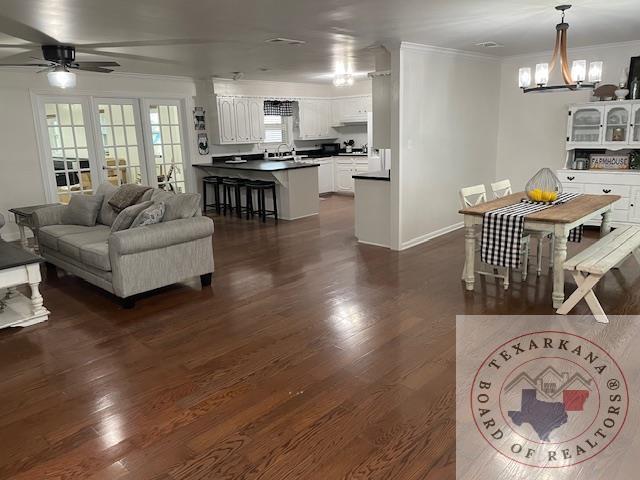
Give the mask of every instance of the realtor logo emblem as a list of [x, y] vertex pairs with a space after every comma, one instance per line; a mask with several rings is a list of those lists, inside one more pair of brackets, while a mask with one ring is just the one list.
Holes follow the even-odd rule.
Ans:
[[627, 383], [623, 373], [616, 362], [605, 350], [589, 340], [569, 333], [548, 331], [527, 334], [513, 339], [495, 349], [485, 360], [476, 373], [471, 390], [470, 400], [472, 415], [479, 432], [490, 445], [501, 454], [518, 463], [539, 468], [563, 468], [588, 461], [603, 451], [616, 439], [626, 420], [629, 404]]

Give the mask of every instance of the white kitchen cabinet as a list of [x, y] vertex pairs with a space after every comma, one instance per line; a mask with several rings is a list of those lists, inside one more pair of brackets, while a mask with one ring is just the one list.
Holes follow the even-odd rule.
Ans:
[[629, 138], [629, 126], [631, 115], [631, 104], [625, 105], [609, 105], [605, 107], [605, 112], [604, 134], [603, 145], [611, 149], [615, 149], [622, 145], [627, 145]]
[[640, 187], [632, 187], [629, 202], [629, 206], [628, 221], [631, 223], [636, 223], [640, 224]]
[[329, 99], [313, 99], [309, 100], [302, 100], [298, 101], [297, 116], [296, 120], [297, 126], [297, 138], [301, 140], [311, 140], [333, 138], [337, 137], [331, 126], [332, 121], [331, 116], [331, 104]]
[[636, 103], [632, 105], [632, 109], [630, 125], [630, 132], [629, 145], [632, 147], [640, 148], [640, 103]]
[[334, 192], [334, 184], [333, 161], [332, 157], [326, 159], [319, 159], [318, 162], [321, 165], [318, 167], [319, 189], [319, 194]]
[[595, 102], [570, 106], [568, 113], [566, 144], [567, 150], [605, 148], [611, 150], [617, 150], [640, 147], [640, 100], [625, 100], [622, 101]]
[[226, 97], [217, 97], [217, 115], [214, 122], [213, 133], [216, 144], [240, 144], [257, 143], [263, 141], [264, 137], [264, 111], [262, 98]]
[[333, 120], [336, 124], [341, 125], [346, 123], [363, 122], [367, 122], [367, 113], [372, 110], [372, 95], [366, 95], [364, 96], [345, 97], [334, 99], [334, 101], [337, 105], [337, 116], [334, 115]]
[[339, 164], [336, 164], [335, 168], [336, 174], [336, 182], [335, 191], [340, 192], [347, 193], [345, 192], [353, 193], [353, 180], [352, 175], [354, 174], [354, 170], [351, 166], [347, 166]]
[[354, 193], [354, 186], [353, 175], [360, 173], [364, 173], [368, 171], [368, 158], [363, 157], [337, 156], [339, 157], [334, 157], [335, 189], [335, 191], [341, 193]]

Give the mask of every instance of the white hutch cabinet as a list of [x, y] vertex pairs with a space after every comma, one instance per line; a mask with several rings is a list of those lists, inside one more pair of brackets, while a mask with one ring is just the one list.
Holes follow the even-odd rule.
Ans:
[[[640, 101], [625, 101], [595, 102], [586, 104], [574, 105], [569, 108], [568, 116], [566, 144], [568, 153], [565, 168], [558, 171], [558, 177], [563, 186], [564, 191], [591, 194], [613, 194], [623, 197], [613, 205], [612, 220], [613, 224], [640, 224], [640, 170], [577, 170], [573, 168], [576, 149], [620, 152], [622, 150], [640, 149]], [[600, 224], [600, 218], [594, 218], [590, 224]]]

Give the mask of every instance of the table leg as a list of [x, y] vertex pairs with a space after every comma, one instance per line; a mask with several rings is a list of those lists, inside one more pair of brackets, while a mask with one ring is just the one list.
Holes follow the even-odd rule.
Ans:
[[565, 295], [564, 290], [565, 274], [563, 266], [567, 256], [567, 248], [568, 232], [562, 227], [556, 228], [555, 236], [553, 260], [553, 279], [554, 279], [552, 296], [553, 302], [553, 307], [557, 309], [561, 306], [564, 301]]
[[48, 312], [43, 305], [43, 298], [39, 291], [39, 283], [30, 283], [31, 295], [32, 316], [46, 315]]
[[18, 224], [21, 245], [23, 249], [28, 250], [28, 243], [26, 235], [25, 226], [19, 223]]
[[606, 235], [611, 232], [611, 210], [608, 210], [602, 213], [602, 220], [600, 232], [600, 236], [602, 237]]
[[476, 243], [475, 229], [472, 220], [466, 217], [465, 220], [465, 265], [464, 269], [466, 289], [470, 291], [474, 289], [475, 277], [475, 241]]

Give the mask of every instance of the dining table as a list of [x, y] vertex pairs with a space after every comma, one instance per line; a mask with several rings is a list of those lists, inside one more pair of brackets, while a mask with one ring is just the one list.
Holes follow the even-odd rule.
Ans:
[[[553, 286], [552, 299], [554, 309], [560, 308], [565, 298], [564, 286], [565, 278], [563, 266], [567, 256], [567, 244], [570, 231], [601, 215], [600, 235], [604, 236], [611, 231], [611, 213], [614, 203], [622, 198], [617, 195], [604, 195], [582, 194], [564, 203], [550, 206], [524, 217], [524, 230], [530, 232], [539, 232], [543, 235], [550, 234], [554, 236], [552, 261], [553, 271]], [[511, 205], [516, 204], [527, 198], [525, 192], [519, 192], [493, 200], [464, 208], [458, 212], [464, 216], [465, 240], [465, 259], [464, 278], [466, 289], [472, 291], [475, 283], [476, 226], [482, 226], [484, 215], [488, 212]]]

